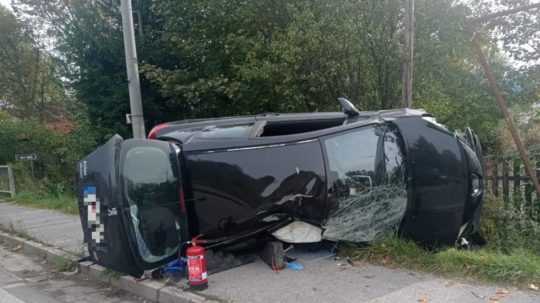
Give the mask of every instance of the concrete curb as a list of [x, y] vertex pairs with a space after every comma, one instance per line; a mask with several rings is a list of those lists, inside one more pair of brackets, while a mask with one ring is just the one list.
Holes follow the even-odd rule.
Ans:
[[[138, 281], [130, 276], [122, 276], [118, 278], [112, 277], [107, 271], [105, 267], [86, 261], [77, 263], [79, 272], [84, 275], [93, 280], [108, 283], [114, 287], [125, 291], [151, 301], [159, 303], [213, 303], [218, 301], [204, 297], [195, 293], [183, 290], [180, 288], [172, 286], [168, 286], [164, 283], [150, 280]], [[13, 246], [20, 246], [24, 254], [41, 257], [51, 262], [56, 262], [60, 261], [67, 262], [76, 262], [80, 259], [72, 254], [56, 248], [31, 240], [16, 236], [0, 230], [0, 242], [6, 243]]]

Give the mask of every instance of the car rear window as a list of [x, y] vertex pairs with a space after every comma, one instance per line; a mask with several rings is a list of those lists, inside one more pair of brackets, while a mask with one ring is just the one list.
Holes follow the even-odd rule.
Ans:
[[126, 154], [122, 171], [124, 182], [124, 189], [130, 208], [131, 219], [139, 252], [143, 260], [150, 263], [159, 261], [176, 253], [180, 240], [180, 225], [178, 221], [178, 181], [175, 175], [170, 158], [170, 152], [154, 146], [138, 146], [129, 150]]

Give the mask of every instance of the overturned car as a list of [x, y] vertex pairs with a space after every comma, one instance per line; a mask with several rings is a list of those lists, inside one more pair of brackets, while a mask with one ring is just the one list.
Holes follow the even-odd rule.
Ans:
[[138, 276], [145, 270], [158, 267], [183, 253], [187, 242], [197, 235], [208, 249], [226, 249], [249, 241], [274, 237], [286, 243], [307, 243], [325, 240], [338, 241], [369, 242], [390, 231], [397, 231], [401, 235], [425, 243], [451, 244], [478, 231], [483, 192], [481, 149], [476, 136], [469, 130], [463, 138], [450, 132], [424, 111], [408, 109], [360, 112], [348, 100], [340, 99], [343, 112], [292, 114], [265, 114], [250, 116], [182, 121], [159, 125], [150, 132], [149, 138], [124, 140], [117, 135], [78, 163], [80, 214], [85, 238], [91, 258], [102, 266]]

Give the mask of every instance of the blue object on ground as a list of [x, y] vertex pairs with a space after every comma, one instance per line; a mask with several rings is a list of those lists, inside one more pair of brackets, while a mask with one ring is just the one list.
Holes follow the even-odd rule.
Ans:
[[171, 276], [173, 277], [180, 278], [183, 274], [184, 273], [186, 268], [186, 264], [185, 260], [181, 259], [175, 259], [167, 264], [163, 269], [163, 274], [167, 276]]
[[295, 261], [291, 262], [288, 262], [287, 264], [287, 268], [291, 269], [295, 271], [300, 271], [304, 269], [304, 266], [301, 264]]

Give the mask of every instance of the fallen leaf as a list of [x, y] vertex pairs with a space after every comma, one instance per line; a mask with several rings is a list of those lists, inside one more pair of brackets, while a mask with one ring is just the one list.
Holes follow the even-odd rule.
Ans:
[[428, 300], [426, 296], [425, 295], [421, 297], [421, 298], [417, 300], [419, 303], [428, 303]]
[[499, 295], [505, 295], [509, 294], [509, 291], [505, 289], [500, 289], [496, 291], [496, 294]]

